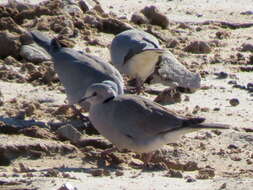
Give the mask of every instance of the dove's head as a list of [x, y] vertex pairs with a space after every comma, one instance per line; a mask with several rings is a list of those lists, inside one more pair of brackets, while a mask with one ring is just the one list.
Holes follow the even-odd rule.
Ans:
[[109, 81], [104, 81], [101, 83], [95, 83], [88, 87], [84, 96], [79, 102], [80, 103], [84, 102], [88, 102], [92, 105], [91, 106], [96, 104], [103, 103], [117, 96], [118, 92], [118, 88], [116, 84], [112, 81], [111, 81], [107, 80]]

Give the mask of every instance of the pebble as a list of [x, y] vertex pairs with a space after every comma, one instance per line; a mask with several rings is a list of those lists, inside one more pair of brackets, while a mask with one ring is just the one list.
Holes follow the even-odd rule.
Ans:
[[183, 178], [183, 176], [181, 172], [176, 170], [170, 169], [169, 170], [165, 175], [167, 177], [182, 178]]
[[165, 29], [166, 28], [168, 27], [169, 23], [169, 21], [167, 17], [162, 13], [160, 11], [157, 7], [153, 6], [148, 6], [141, 10], [141, 11], [146, 17], [150, 22], [151, 24], [160, 26]]
[[246, 51], [253, 52], [253, 43], [246, 43], [242, 44], [241, 52], [242, 51]]
[[68, 125], [65, 125], [57, 129], [56, 133], [61, 137], [66, 138], [72, 142], [75, 143], [79, 142], [80, 139], [82, 135], [78, 130], [70, 125], [66, 124]]
[[211, 48], [207, 42], [201, 41], [194, 41], [192, 42], [187, 46], [184, 48], [184, 51], [192, 53], [200, 54], [204, 54], [204, 53], [206, 54], [211, 52]]
[[233, 98], [229, 100], [230, 105], [233, 106], [238, 106], [240, 103], [238, 99], [237, 98]]
[[149, 22], [147, 18], [141, 13], [134, 13], [131, 18], [131, 21], [134, 23], [139, 25], [144, 24], [148, 24]]
[[217, 76], [217, 79], [226, 79], [228, 77], [228, 73], [221, 71], [222, 72], [215, 73], [213, 74]]

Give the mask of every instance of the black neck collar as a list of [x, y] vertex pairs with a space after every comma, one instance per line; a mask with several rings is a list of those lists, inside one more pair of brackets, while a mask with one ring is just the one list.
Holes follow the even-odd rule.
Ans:
[[107, 103], [115, 98], [116, 97], [112, 96], [103, 101], [103, 103]]

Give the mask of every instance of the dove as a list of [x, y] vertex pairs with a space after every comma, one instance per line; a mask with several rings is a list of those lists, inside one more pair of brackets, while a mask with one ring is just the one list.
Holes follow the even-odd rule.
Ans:
[[[205, 119], [197, 117], [195, 118], [189, 118], [179, 115], [160, 105], [142, 97], [135, 95], [118, 95], [115, 91], [112, 85], [115, 82], [101, 83], [92, 84], [87, 90], [84, 96], [79, 102], [87, 101], [90, 103], [89, 114], [89, 118], [91, 122], [101, 135], [106, 138], [119, 149], [126, 149], [138, 153], [144, 153], [148, 155], [152, 155], [152, 152], [160, 148], [167, 143], [174, 143], [179, 140], [182, 135], [195, 131], [203, 129], [228, 129], [227, 125], [211, 123], [204, 123]], [[150, 159], [146, 159], [145, 163], [148, 163]]]
[[196, 89], [200, 88], [201, 79], [199, 74], [190, 72], [185, 66], [181, 64], [171, 52], [162, 48], [159, 44], [158, 40], [152, 35], [146, 32], [139, 30], [135, 29], [131, 29], [123, 32], [115, 36], [111, 43], [110, 52], [112, 64], [123, 74], [125, 74], [131, 78], [136, 80], [136, 85], [137, 89], [140, 89], [144, 82], [150, 77], [152, 78], [151, 83], [161, 83], [167, 86], [177, 86], [189, 89], [193, 91]]
[[[56, 39], [50, 39], [44, 34], [38, 31], [31, 31], [30, 34], [35, 42], [42, 47], [51, 55], [56, 73], [58, 74], [59, 78], [65, 89], [67, 97], [69, 104], [76, 104], [82, 98], [86, 91], [89, 86], [94, 83], [98, 83], [106, 80], [110, 80], [114, 82], [117, 88], [116, 92], [119, 94], [123, 94], [124, 82], [122, 76], [116, 68], [110, 64], [93, 55], [78, 51], [72, 48], [66, 48], [61, 46]], [[88, 105], [81, 104], [84, 108], [88, 109]]]

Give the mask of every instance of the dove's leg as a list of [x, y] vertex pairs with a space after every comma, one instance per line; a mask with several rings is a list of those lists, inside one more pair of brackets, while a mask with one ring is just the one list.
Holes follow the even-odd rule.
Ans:
[[140, 78], [136, 78], [136, 91], [138, 95], [142, 93], [143, 95], [145, 90], [143, 79], [142, 81]]

